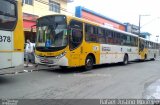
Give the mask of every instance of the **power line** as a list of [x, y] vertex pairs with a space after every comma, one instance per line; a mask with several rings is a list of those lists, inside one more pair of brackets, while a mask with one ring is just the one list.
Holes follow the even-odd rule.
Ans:
[[139, 28], [142, 28], [144, 26], [149, 24], [158, 19], [160, 19], [160, 17], [157, 17], [144, 24]]

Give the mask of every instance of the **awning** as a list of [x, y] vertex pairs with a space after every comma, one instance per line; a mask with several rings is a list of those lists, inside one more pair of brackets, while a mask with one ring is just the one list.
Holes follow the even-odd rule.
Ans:
[[[31, 27], [35, 25], [36, 23], [37, 22], [27, 20], [23, 20], [23, 23], [24, 31], [31, 31]], [[36, 27], [33, 27], [34, 30]]]
[[[31, 31], [31, 27], [35, 25], [36, 25], [36, 21], [38, 17], [37, 15], [27, 14], [29, 13], [23, 13], [23, 23], [24, 31]], [[36, 29], [36, 27], [33, 27], [33, 31], [37, 30]]]

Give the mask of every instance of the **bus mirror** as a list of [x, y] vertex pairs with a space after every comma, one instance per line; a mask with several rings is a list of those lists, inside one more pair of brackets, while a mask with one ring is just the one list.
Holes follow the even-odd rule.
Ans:
[[70, 41], [73, 41], [72, 33], [72, 29], [69, 30]]
[[67, 30], [64, 30], [64, 34], [66, 37], [67, 33]]
[[36, 25], [32, 25], [31, 28], [31, 33], [33, 33], [34, 29], [32, 28], [37, 26]]

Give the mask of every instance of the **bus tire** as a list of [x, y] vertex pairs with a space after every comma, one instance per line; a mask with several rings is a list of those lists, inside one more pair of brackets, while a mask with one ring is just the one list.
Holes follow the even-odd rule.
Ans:
[[85, 70], [91, 70], [93, 68], [94, 62], [94, 58], [90, 55], [88, 55], [85, 61]]
[[156, 54], [154, 54], [154, 57], [150, 60], [153, 60], [153, 62], [156, 58]]
[[63, 70], [69, 68], [66, 66], [60, 66], [61, 70], [62, 68]]
[[147, 60], [147, 54], [145, 54], [144, 62], [145, 61]]
[[127, 65], [128, 63], [128, 55], [126, 54], [125, 53], [123, 61], [123, 65]]

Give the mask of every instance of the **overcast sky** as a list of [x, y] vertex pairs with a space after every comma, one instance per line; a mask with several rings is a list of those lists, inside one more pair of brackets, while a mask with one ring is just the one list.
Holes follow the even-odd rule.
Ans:
[[[76, 5], [77, 6], [82, 6], [89, 9], [101, 14], [123, 23], [126, 22], [130, 22], [128, 23], [134, 24], [138, 26], [139, 20], [139, 15], [151, 15], [149, 16], [142, 16], [141, 19], [141, 27], [142, 25], [141, 31], [143, 31], [148, 32], [152, 34], [151, 40], [154, 41], [156, 40], [156, 36], [159, 35], [160, 35], [160, 0], [74, 0], [74, 2], [70, 3], [68, 3], [68, 10], [74, 14]], [[159, 40], [160, 42], [160, 37]]]

